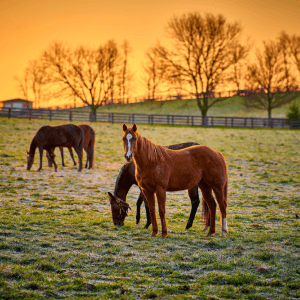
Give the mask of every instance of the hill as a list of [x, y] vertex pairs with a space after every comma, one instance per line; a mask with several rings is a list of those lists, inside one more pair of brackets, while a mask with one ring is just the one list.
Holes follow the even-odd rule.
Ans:
[[[192, 99], [190, 100], [180, 100], [157, 102], [148, 101], [143, 103], [121, 104], [112, 105], [98, 108], [97, 112], [133, 113], [153, 114], [174, 115], [190, 115], [199, 116], [201, 113], [197, 105], [196, 99]], [[243, 104], [243, 97], [239, 96], [233, 96], [211, 107], [208, 112], [208, 116], [224, 116], [247, 117], [267, 117], [267, 110], [262, 110], [250, 108], [246, 108]], [[272, 111], [272, 117], [285, 118], [289, 105], [287, 104]], [[295, 100], [300, 106], [300, 92], [299, 97]]]

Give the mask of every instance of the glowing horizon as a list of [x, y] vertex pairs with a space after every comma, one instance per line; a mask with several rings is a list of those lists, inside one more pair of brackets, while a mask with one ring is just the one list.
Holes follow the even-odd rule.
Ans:
[[[23, 73], [30, 60], [37, 59], [44, 50], [54, 41], [62, 41], [73, 48], [80, 44], [95, 47], [102, 45], [110, 39], [114, 39], [119, 45], [126, 39], [134, 50], [129, 59], [129, 67], [135, 75], [138, 88], [134, 93], [138, 96], [142, 96], [147, 92], [138, 80], [142, 73], [142, 65], [145, 60], [145, 51], [159, 41], [164, 45], [168, 45], [169, 41], [166, 37], [164, 29], [168, 22], [173, 16], [198, 11], [203, 15], [207, 13], [222, 14], [229, 22], [240, 21], [244, 29], [243, 34], [245, 38], [250, 37], [255, 49], [260, 46], [263, 40], [274, 40], [283, 30], [290, 34], [300, 35], [300, 20], [298, 16], [300, 9], [300, 0], [274, 1], [268, 0], [263, 2], [256, 0], [251, 2], [234, 0], [213, 0], [209, 2], [196, 0], [156, 0], [148, 2], [133, 0], [124, 1], [118, 0], [105, 1], [59, 0], [44, 1], [32, 0], [23, 1], [19, 0], [0, 0], [0, 20], [2, 44], [0, 51], [0, 101], [16, 98], [23, 98], [22, 94], [16, 90], [17, 83], [13, 77], [23, 77]], [[52, 106], [60, 100], [54, 100]]]

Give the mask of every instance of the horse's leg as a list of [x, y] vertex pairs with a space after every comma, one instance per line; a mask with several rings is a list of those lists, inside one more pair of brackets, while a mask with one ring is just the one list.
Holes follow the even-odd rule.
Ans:
[[151, 224], [151, 218], [150, 214], [149, 207], [148, 203], [145, 197], [143, 197], [144, 201], [145, 211], [146, 209], [147, 224], [146, 222], [145, 228], [148, 228]]
[[40, 171], [42, 168], [42, 162], [43, 152], [43, 148], [41, 147], [39, 147], [39, 154], [40, 162], [39, 167], [37, 171]]
[[209, 229], [209, 226], [211, 218], [210, 217], [210, 213], [209, 208], [205, 200], [203, 198], [202, 201], [202, 218], [205, 226], [203, 230], [203, 231], [207, 231], [205, 230]]
[[149, 210], [147, 201], [142, 192], [141, 192], [137, 201], [137, 207], [136, 220], [136, 224], [139, 224], [140, 218], [140, 208], [142, 203], [144, 202], [146, 213], [147, 222], [144, 228], [148, 228], [149, 227], [151, 223], [151, 219]]
[[83, 154], [82, 151], [82, 147], [78, 146], [74, 147], [74, 149], [76, 152], [78, 156], [79, 161], [78, 172], [81, 172], [82, 168], [82, 158]]
[[143, 189], [142, 191], [148, 203], [151, 220], [152, 226], [152, 232], [151, 236], [153, 237], [157, 236], [158, 232], [158, 228], [156, 215], [155, 208], [155, 201], [154, 192], [148, 191], [147, 191]]
[[73, 161], [74, 166], [76, 166], [76, 161], [75, 161], [72, 149], [72, 147], [68, 147], [69, 152], [71, 157]]
[[[63, 168], [65, 166], [64, 161], [63, 147], [61, 146], [59, 146], [59, 148], [61, 156], [61, 162]], [[54, 159], [53, 160], [54, 162]]]
[[91, 164], [90, 161], [90, 155], [88, 149], [86, 152], [85, 150], [87, 157], [87, 158], [86, 162], [85, 167], [86, 168], [90, 169]]
[[143, 201], [143, 196], [142, 192], [140, 192], [136, 205], [137, 206], [136, 215], [136, 224], [139, 224], [140, 218], [140, 208]]
[[167, 237], [168, 233], [167, 234], [166, 216], [165, 218], [166, 212], [165, 206], [166, 204], [166, 191], [165, 189], [161, 187], [157, 187], [156, 189], [156, 193], [159, 210], [160, 220], [161, 218], [162, 234], [162, 238], [163, 238]]
[[189, 196], [191, 201], [192, 207], [190, 214], [185, 230], [190, 229], [188, 228], [192, 227], [195, 215], [200, 202], [199, 198], [198, 187], [199, 186], [195, 186], [195, 187], [189, 190], [188, 191]]
[[212, 188], [207, 184], [203, 182], [203, 179], [198, 185], [201, 190], [203, 197], [204, 200], [207, 204], [209, 209], [210, 215], [210, 223], [209, 232], [208, 232], [207, 236], [215, 234], [215, 228], [216, 208], [216, 203], [212, 193]]
[[226, 216], [227, 200], [227, 184], [223, 187], [218, 187], [214, 186], [213, 189], [215, 195], [218, 203], [219, 205], [221, 215], [221, 219], [220, 223], [222, 224], [222, 236], [226, 236], [226, 234], [228, 231]]
[[54, 159], [54, 155], [52, 156], [51, 157], [52, 161], [54, 165], [55, 171], [56, 173], [57, 171], [57, 166]]

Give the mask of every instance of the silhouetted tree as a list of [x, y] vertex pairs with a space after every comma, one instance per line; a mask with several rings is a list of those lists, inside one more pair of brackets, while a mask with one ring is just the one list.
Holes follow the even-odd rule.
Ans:
[[228, 80], [229, 82], [233, 82], [237, 89], [237, 93], [239, 94], [241, 90], [241, 85], [242, 83], [245, 79], [246, 63], [247, 63], [245, 59], [248, 55], [250, 50], [250, 45], [238, 45], [235, 50], [234, 48], [233, 51], [233, 63], [229, 70], [228, 75]]
[[228, 23], [223, 15], [214, 16], [209, 13], [204, 17], [197, 13], [191, 13], [180, 17], [173, 17], [167, 25], [167, 34], [174, 42], [174, 47], [172, 51], [164, 47], [159, 45], [155, 48], [160, 57], [164, 62], [164, 66], [170, 79], [179, 78], [188, 88], [189, 92], [196, 97], [198, 106], [203, 116], [206, 116], [209, 108], [218, 102], [225, 99], [220, 97], [211, 99], [219, 86], [226, 81], [226, 71], [246, 55], [246, 51], [242, 51], [239, 56], [234, 59], [235, 50], [240, 47], [244, 47], [240, 41], [242, 29], [240, 24], [236, 22], [232, 23]]
[[25, 69], [23, 78], [15, 77], [18, 83], [17, 89], [21, 91], [25, 100], [34, 100], [34, 104], [35, 108], [39, 108], [41, 105], [41, 101], [47, 101], [46, 87], [48, 82], [45, 75], [45, 71], [43, 66], [39, 60], [33, 60], [29, 62], [29, 66]]
[[81, 46], [73, 51], [61, 43], [57, 42], [53, 44], [43, 53], [42, 58], [46, 71], [49, 80], [53, 85], [56, 91], [55, 95], [58, 96], [64, 95], [70, 97], [75, 97], [79, 99], [85, 104], [91, 108], [91, 121], [96, 120], [96, 112], [97, 108], [107, 101], [114, 102], [114, 95], [118, 86], [117, 81], [122, 71], [122, 61], [120, 52], [115, 41], [111, 40], [104, 45], [95, 50], [88, 47]]
[[125, 102], [125, 98], [129, 98], [130, 83], [132, 79], [132, 75], [129, 70], [128, 65], [128, 59], [129, 55], [132, 51], [132, 49], [129, 44], [127, 40], [124, 40], [123, 45], [122, 43], [121, 48], [123, 51], [123, 58], [122, 56], [123, 62], [121, 68], [120, 76], [118, 85], [119, 95], [123, 103]]
[[145, 76], [144, 75], [144, 80], [147, 86], [147, 95], [148, 99], [155, 99], [158, 88], [162, 83], [163, 82], [163, 78], [164, 68], [160, 66], [160, 64], [159, 57], [157, 51], [153, 48], [151, 48], [146, 51], [146, 65], [143, 67]]
[[264, 47], [262, 51], [258, 50], [257, 49], [255, 61], [248, 66], [247, 77], [247, 82], [248, 88], [254, 92], [244, 98], [244, 104], [248, 107], [252, 107], [267, 110], [269, 119], [271, 118], [272, 110], [290, 102], [297, 97], [297, 93], [289, 92], [285, 80], [285, 69], [282, 60], [282, 48], [279, 42], [275, 41], [263, 42]]

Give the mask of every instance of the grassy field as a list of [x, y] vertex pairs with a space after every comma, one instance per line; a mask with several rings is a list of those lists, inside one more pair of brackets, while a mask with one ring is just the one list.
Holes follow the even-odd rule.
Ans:
[[[119, 105], [104, 107], [99, 107], [97, 111], [100, 112], [132, 113], [158, 114], [191, 115], [199, 116], [201, 113], [198, 107], [195, 99], [193, 100], [183, 100], [156, 102], [152, 102], [136, 103], [128, 105]], [[211, 107], [208, 112], [208, 116], [221, 116], [244, 117], [268, 117], [267, 111], [251, 108], [247, 108], [242, 104], [243, 102], [242, 97], [235, 96], [225, 100], [225, 101], [218, 103]], [[286, 114], [290, 105], [288, 104], [273, 110], [272, 113], [272, 117], [277, 118], [286, 118]], [[295, 101], [300, 105], [300, 95]]]
[[[150, 238], [151, 228], [143, 229], [146, 221], [143, 208], [141, 225], [135, 225], [135, 204], [139, 191], [137, 187], [130, 189], [128, 201], [132, 209], [123, 227], [113, 227], [107, 191], [113, 192], [116, 178], [124, 162], [121, 138], [122, 124], [90, 124], [96, 131], [95, 169], [78, 172], [72, 164], [69, 154], [65, 153], [66, 167], [61, 168], [59, 154], [56, 160], [59, 166], [58, 173], [47, 167], [45, 157], [42, 171], [38, 173], [38, 152], [31, 172], [26, 170], [26, 152], [35, 133], [46, 121], [6, 119], [0, 119], [0, 299], [190, 299], [300, 299], [300, 249], [299, 220], [295, 216], [300, 214], [300, 169], [299, 156], [300, 138], [299, 131], [283, 130], [265, 130], [138, 126], [140, 133], [157, 143], [165, 145], [182, 142], [195, 141], [222, 152], [226, 158], [229, 168], [228, 236], [221, 239], [221, 225], [217, 224], [215, 237], [205, 237], [200, 208], [190, 231], [184, 231], [190, 209], [189, 199], [186, 191], [167, 194], [167, 220], [169, 235], [166, 239]], [[61, 123], [51, 121], [52, 126]]]

